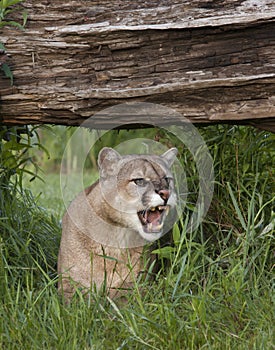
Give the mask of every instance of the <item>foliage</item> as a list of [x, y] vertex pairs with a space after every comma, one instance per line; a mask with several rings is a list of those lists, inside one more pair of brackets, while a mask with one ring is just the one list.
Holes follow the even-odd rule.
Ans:
[[[15, 21], [8, 18], [8, 15], [15, 11], [21, 10], [21, 6], [17, 6], [25, 0], [0, 0], [0, 29], [6, 26], [11, 26], [23, 30], [26, 24], [27, 19], [27, 15], [25, 11], [22, 12], [23, 19], [23, 23], [22, 25], [19, 23]], [[5, 62], [1, 64], [1, 61], [0, 63], [0, 67], [1, 69], [4, 73], [6, 77], [10, 79], [11, 83], [12, 86], [13, 84], [13, 74], [11, 70], [9, 65]], [[6, 52], [6, 49], [4, 45], [4, 44], [0, 42], [0, 51]]]
[[42, 268], [49, 274], [53, 276], [56, 275], [56, 246], [58, 246], [60, 234], [60, 225], [54, 216], [48, 214], [44, 208], [37, 206], [36, 201], [30, 191], [26, 190], [21, 190], [12, 184], [8, 186], [9, 196], [1, 196], [0, 201], [1, 212], [0, 229], [1, 234], [0, 241], [2, 261], [6, 269], [8, 285], [14, 287], [14, 283], [19, 285], [24, 284], [29, 277], [30, 272], [33, 279], [36, 278], [39, 285], [41, 269]]
[[[214, 159], [216, 186], [212, 206], [205, 220], [197, 230], [187, 234], [186, 228], [192, 207], [192, 199], [181, 220], [173, 229], [174, 247], [165, 251], [171, 265], [157, 275], [156, 282], [139, 280], [127, 303], [122, 305], [93, 292], [90, 301], [78, 294], [69, 305], [63, 302], [56, 291], [56, 278], [53, 268], [56, 260], [60, 230], [58, 222], [43, 209], [37, 207], [36, 200], [29, 192], [9, 189], [12, 194], [9, 201], [1, 200], [1, 214], [0, 224], [2, 257], [0, 261], [1, 286], [0, 307], [0, 347], [4, 349], [152, 349], [215, 349], [219, 350], [240, 349], [275, 349], [274, 281], [274, 215], [272, 204], [274, 200], [274, 184], [272, 175], [274, 164], [274, 135], [242, 127], [220, 126], [206, 128], [201, 131]], [[181, 159], [188, 175], [188, 189], [195, 192], [198, 188], [195, 165], [187, 151], [181, 149]], [[35, 191], [44, 192], [43, 203], [45, 208], [52, 204], [54, 190], [42, 190], [35, 180], [29, 185], [39, 187]], [[159, 255], [164, 254], [165, 250], [159, 250]], [[163, 140], [168, 136], [162, 134]]]
[[[66, 159], [65, 164], [65, 169], [61, 169], [67, 173], [76, 172], [81, 172], [82, 170], [78, 162], [79, 155], [84, 152], [85, 145], [90, 143], [91, 135], [89, 129], [83, 129], [81, 135], [81, 139], [74, 140], [70, 143], [68, 143], [77, 128], [73, 127], [56, 126], [42, 129], [38, 131], [40, 141], [46, 149], [50, 149], [51, 151], [50, 158], [45, 152], [37, 153], [35, 149], [34, 152], [30, 152], [30, 156], [36, 159], [39, 164], [43, 165], [43, 169], [48, 172], [60, 172], [60, 165], [63, 157]], [[114, 130], [110, 130], [100, 137], [99, 136], [97, 141], [89, 153], [85, 165], [88, 170], [96, 169], [96, 161], [99, 151], [106, 145], [113, 147], [129, 139], [137, 137], [137, 133], [136, 130], [120, 130], [122, 131]], [[140, 130], [138, 133], [138, 138], [149, 138], [153, 139], [156, 134], [155, 129], [148, 129], [144, 130]]]
[[25, 0], [0, 0], [0, 28], [4, 27], [5, 26], [13, 26], [17, 28], [24, 29], [27, 20], [27, 16], [25, 12], [23, 12], [23, 25], [20, 24], [7, 18], [8, 15], [15, 11], [17, 11], [21, 8], [16, 5], [18, 5], [24, 1]]
[[[30, 157], [29, 152], [31, 149], [36, 148], [48, 154], [47, 151], [40, 142], [39, 135], [37, 132], [37, 126], [27, 127], [12, 127], [0, 126], [0, 185], [4, 188], [8, 186], [12, 178], [19, 183], [20, 187], [22, 187], [23, 174], [28, 173], [34, 179], [37, 175], [39, 167], [34, 158]], [[28, 167], [31, 163], [33, 170], [32, 172]]]
[[[16, 269], [17, 278], [21, 277], [20, 270], [22, 271], [34, 268], [34, 256], [39, 262], [39, 266], [48, 266], [49, 260], [44, 255], [39, 258], [40, 253], [44, 251], [48, 245], [52, 245], [53, 239], [49, 240], [49, 236], [54, 230], [54, 217], [50, 218], [44, 209], [38, 207], [34, 198], [30, 192], [23, 190], [23, 174], [31, 175], [32, 180], [37, 176], [38, 166], [28, 154], [29, 150], [35, 148], [46, 151], [40, 143], [37, 132], [37, 127], [8, 127], [2, 126], [0, 129], [0, 211], [1, 215], [0, 224], [1, 240], [0, 242], [3, 261], [7, 264], [10, 275], [14, 273], [13, 268]], [[35, 172], [28, 170], [27, 166], [32, 163]], [[57, 240], [57, 235], [53, 238]], [[11, 266], [8, 261], [12, 261]]]

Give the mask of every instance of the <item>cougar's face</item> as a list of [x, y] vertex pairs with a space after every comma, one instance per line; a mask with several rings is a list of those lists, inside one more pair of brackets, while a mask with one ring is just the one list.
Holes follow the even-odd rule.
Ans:
[[113, 192], [108, 194], [111, 205], [117, 209], [115, 214], [120, 224], [125, 227], [129, 227], [137, 231], [146, 241], [154, 241], [162, 236], [165, 220], [169, 212], [176, 204], [176, 196], [174, 188], [174, 180], [168, 163], [163, 156], [137, 156], [121, 156], [116, 165], [116, 171], [109, 180], [113, 185]]
[[173, 179], [171, 172], [162, 164], [153, 159], [137, 159], [128, 162], [126, 167], [122, 167], [117, 178], [118, 190], [119, 194], [128, 204], [131, 215], [127, 215], [127, 209], [126, 212], [130, 225], [137, 230], [144, 239], [151, 241], [160, 237], [162, 233], [165, 219], [169, 212], [170, 208], [175, 206], [176, 202]]

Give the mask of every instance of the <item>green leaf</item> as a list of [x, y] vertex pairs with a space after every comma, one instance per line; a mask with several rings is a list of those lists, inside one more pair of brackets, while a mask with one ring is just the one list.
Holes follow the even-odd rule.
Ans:
[[3, 148], [5, 150], [10, 150], [19, 151], [27, 148], [31, 148], [31, 146], [27, 144], [23, 143], [19, 143], [14, 141], [9, 141], [6, 143], [5, 144]]
[[1, 161], [4, 167], [9, 169], [13, 169], [16, 168], [17, 164], [17, 160], [15, 156], [13, 155], [11, 151], [7, 150], [2, 152], [2, 159]]
[[24, 0], [4, 0], [2, 1], [4, 8], [5, 8], [9, 7], [13, 5], [16, 5], [24, 1]]
[[181, 241], [180, 240], [181, 235], [180, 230], [177, 224], [176, 223], [173, 227], [173, 232], [172, 230], [173, 237], [173, 241], [176, 245], [177, 244]]
[[0, 42], [0, 50], [6, 51], [6, 49], [3, 43]]
[[0, 28], [4, 27], [5, 26], [9, 25], [9, 22], [0, 20]]
[[227, 183], [228, 189], [229, 189], [229, 193], [233, 203], [235, 209], [238, 216], [240, 222], [242, 226], [245, 231], [247, 230], [247, 226], [245, 222], [244, 218], [239, 207], [236, 199], [233, 192], [231, 187], [229, 183]]
[[23, 11], [23, 15], [22, 13], [23, 17], [23, 27], [25, 27], [27, 20], [28, 15], [26, 11]]
[[44, 151], [48, 158], [49, 160], [50, 158], [50, 154], [48, 150], [40, 143], [34, 143], [33, 146], [37, 146], [39, 148]]
[[171, 258], [171, 256], [175, 253], [176, 249], [175, 247], [167, 246], [166, 247], [160, 248], [152, 251], [152, 254], [156, 254], [159, 255], [160, 258], [169, 258], [167, 259]]
[[22, 30], [24, 30], [24, 28], [20, 23], [13, 21], [4, 21], [6, 22], [1, 22], [0, 25], [0, 27], [3, 26], [1, 27], [6, 26], [12, 26], [18, 28]]
[[1, 68], [4, 72], [5, 76], [8, 78], [10, 78], [11, 84], [12, 86], [13, 84], [13, 74], [8, 65], [9, 64], [4, 63], [1, 67]]

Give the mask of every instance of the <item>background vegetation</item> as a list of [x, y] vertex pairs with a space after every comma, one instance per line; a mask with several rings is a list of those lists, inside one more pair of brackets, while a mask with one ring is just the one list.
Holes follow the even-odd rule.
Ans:
[[[6, 27], [6, 26], [13, 27], [23, 30], [26, 24], [27, 19], [27, 15], [26, 11], [23, 11], [20, 5], [24, 0], [0, 0], [0, 35], [1, 33], [1, 28]], [[3, 74], [6, 78], [10, 79], [11, 85], [13, 85], [13, 75], [12, 70], [8, 63], [4, 61], [3, 63], [0, 59], [0, 74], [2, 75]], [[21, 12], [22, 16], [22, 24], [10, 19], [9, 17], [12, 12]], [[6, 49], [4, 45], [0, 39], [0, 54], [6, 52]]]
[[[57, 293], [56, 265], [60, 235], [60, 219], [64, 210], [64, 204], [61, 198], [59, 179], [59, 167], [66, 143], [73, 130], [59, 127], [42, 129], [30, 128], [22, 135], [22, 130], [2, 128], [0, 132], [0, 214], [0, 348], [7, 349], [202, 349], [275, 349], [274, 308], [274, 258], [275, 254], [274, 233], [274, 135], [251, 128], [231, 126], [211, 126], [200, 130], [214, 159], [215, 175], [215, 192], [211, 207], [205, 220], [196, 231], [187, 234], [185, 229], [195, 201], [198, 188], [198, 174], [192, 157], [180, 144], [180, 159], [186, 170], [189, 191], [188, 202], [181, 222], [174, 226], [174, 246], [169, 250], [158, 252], [170, 259], [170, 266], [160, 273], [156, 282], [139, 281], [127, 304], [120, 305], [102, 295], [93, 293], [90, 300], [85, 300], [78, 294], [68, 306]], [[133, 136], [151, 138], [170, 146], [176, 142], [162, 131], [152, 129], [138, 132], [113, 132], [100, 139], [85, 166], [88, 174], [83, 181], [92, 182], [96, 175], [93, 169], [98, 150], [104, 145], [113, 146]], [[68, 162], [61, 171], [78, 179], [77, 159], [70, 159], [70, 150], [66, 149]], [[38, 165], [44, 170], [37, 173], [45, 182], [35, 178]], [[141, 296], [139, 288], [142, 284], [144, 292]]]

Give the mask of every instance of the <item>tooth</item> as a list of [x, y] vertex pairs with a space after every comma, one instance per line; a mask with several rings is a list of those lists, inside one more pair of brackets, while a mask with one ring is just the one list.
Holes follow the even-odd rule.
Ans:
[[151, 207], [153, 208], [150, 208], [151, 213], [152, 212], [156, 211], [156, 207]]
[[156, 227], [157, 231], [158, 229], [160, 232], [163, 227], [163, 223], [162, 223], [157, 226]]
[[144, 210], [143, 215], [143, 217], [146, 223], [148, 216], [148, 211], [146, 210]]

